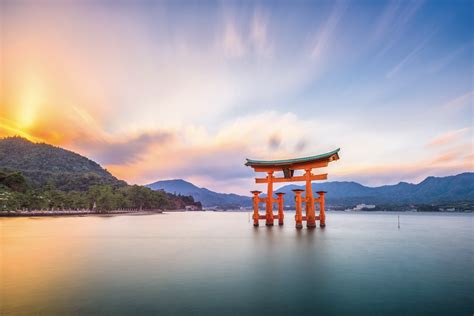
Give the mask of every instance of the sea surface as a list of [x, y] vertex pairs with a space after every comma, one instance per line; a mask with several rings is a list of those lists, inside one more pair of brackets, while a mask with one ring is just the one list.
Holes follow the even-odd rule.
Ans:
[[[338, 315], [473, 315], [474, 308], [474, 216], [469, 214], [445, 214], [391, 213], [380, 214], [327, 212], [327, 228], [295, 230], [293, 213], [287, 213], [285, 226], [253, 228], [247, 213], [186, 212], [143, 216], [8, 218], [0, 218], [0, 315]], [[400, 214], [400, 229], [397, 224]]]

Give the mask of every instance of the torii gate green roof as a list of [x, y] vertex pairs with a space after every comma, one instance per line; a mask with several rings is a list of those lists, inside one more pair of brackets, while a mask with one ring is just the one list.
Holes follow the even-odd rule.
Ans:
[[338, 153], [340, 150], [340, 148], [327, 153], [307, 157], [291, 159], [277, 160], [261, 160], [245, 159], [248, 161], [244, 164], [247, 166], [281, 166], [290, 165], [298, 163], [304, 163], [308, 162], [328, 159], [334, 155], [336, 155], [336, 159], [339, 159]]

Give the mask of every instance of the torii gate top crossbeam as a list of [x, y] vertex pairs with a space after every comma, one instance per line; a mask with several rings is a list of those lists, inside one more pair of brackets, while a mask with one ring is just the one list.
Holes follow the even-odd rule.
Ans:
[[323, 154], [300, 158], [293, 159], [275, 160], [267, 161], [269, 160], [259, 160], [247, 159], [245, 165], [253, 168], [257, 172], [279, 171], [283, 171], [285, 175], [285, 178], [289, 178], [293, 176], [293, 171], [302, 169], [326, 167], [330, 161], [334, 161], [339, 159], [338, 152], [341, 150], [339, 149]]

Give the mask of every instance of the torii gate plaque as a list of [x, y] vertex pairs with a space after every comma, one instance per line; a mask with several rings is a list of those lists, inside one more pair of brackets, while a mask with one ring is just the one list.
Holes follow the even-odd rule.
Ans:
[[[278, 219], [279, 225], [283, 225], [283, 197], [284, 193], [276, 193], [277, 199], [273, 198], [273, 183], [306, 181], [306, 190], [299, 189], [295, 190], [296, 213], [295, 217], [296, 223], [296, 228], [303, 228], [302, 222], [306, 221], [308, 228], [316, 227], [316, 221], [319, 220], [321, 228], [325, 226], [325, 214], [324, 191], [317, 191], [318, 197], [314, 198], [312, 190], [312, 180], [327, 180], [327, 174], [313, 174], [312, 169], [327, 167], [329, 163], [339, 159], [339, 149], [335, 150], [324, 154], [301, 158], [282, 160], [266, 161], [247, 159], [245, 165], [253, 168], [255, 172], [263, 172], [267, 173], [267, 177], [263, 178], [256, 178], [256, 183], [267, 183], [267, 196], [264, 198], [259, 197], [260, 191], [250, 191], [253, 195], [254, 218], [254, 226], [259, 226], [259, 219], [266, 219], [266, 226], [273, 226], [275, 219]], [[259, 202], [266, 202], [266, 215], [259, 215]], [[320, 207], [320, 215], [316, 216], [314, 203], [319, 203]], [[278, 214], [273, 214], [273, 203], [278, 203]], [[295, 170], [304, 170], [304, 174], [299, 176], [294, 175]], [[283, 171], [283, 177], [275, 177], [273, 173]], [[302, 213], [302, 204], [304, 201], [306, 208], [306, 217]], [[301, 196], [302, 192], [305, 192], [305, 197]]]

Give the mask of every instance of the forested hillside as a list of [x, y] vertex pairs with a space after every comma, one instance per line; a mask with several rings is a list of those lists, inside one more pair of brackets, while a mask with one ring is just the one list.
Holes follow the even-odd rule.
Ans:
[[49, 184], [60, 190], [77, 190], [84, 191], [93, 185], [101, 185], [126, 186], [126, 181], [119, 180], [95, 162], [85, 157], [71, 151], [43, 143], [33, 143], [24, 138], [18, 137], [10, 137], [8, 138], [0, 139], [0, 169], [11, 171], [20, 171], [26, 178], [29, 185], [33, 188], [38, 188]]
[[193, 197], [172, 194], [161, 191], [154, 191], [143, 186], [134, 185], [130, 186], [126, 182], [116, 178], [94, 161], [73, 152], [57, 147], [46, 144], [38, 144], [19, 137], [0, 139], [0, 211], [24, 209], [31, 210], [54, 209], [87, 209], [101, 211], [106, 211], [120, 209], [137, 209], [141, 210], [154, 209], [183, 209], [190, 204], [200, 209], [201, 204], [194, 201]]

